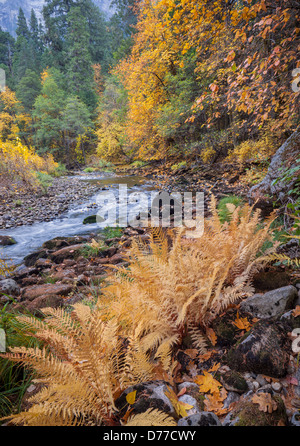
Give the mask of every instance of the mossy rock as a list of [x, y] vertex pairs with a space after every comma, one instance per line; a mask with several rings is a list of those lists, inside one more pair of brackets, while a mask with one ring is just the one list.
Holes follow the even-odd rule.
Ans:
[[8, 246], [13, 245], [17, 243], [15, 239], [13, 237], [9, 236], [0, 235], [0, 246]]
[[96, 215], [92, 215], [87, 217], [83, 220], [83, 223], [84, 225], [89, 224], [93, 224], [97, 223], [97, 217]]
[[229, 371], [221, 375], [220, 380], [226, 390], [236, 392], [241, 394], [246, 392], [249, 390], [247, 382], [241, 374], [235, 371]]
[[221, 347], [229, 347], [235, 344], [237, 340], [237, 336], [240, 331], [233, 323], [236, 317], [236, 312], [228, 311], [228, 313], [222, 316], [216, 318], [212, 323], [212, 327], [217, 337], [217, 345]]
[[259, 405], [250, 401], [240, 401], [235, 408], [231, 414], [231, 419], [233, 420], [232, 425], [237, 426], [274, 426], [287, 425], [288, 421], [285, 406], [283, 400], [277, 395], [272, 397], [277, 404], [277, 409], [271, 413], [265, 412], [259, 410]]
[[235, 345], [230, 349], [226, 356], [226, 362], [231, 369], [241, 372], [253, 372], [257, 374], [261, 374], [278, 378], [282, 377], [286, 375], [290, 352], [290, 344], [288, 340], [286, 325], [277, 320], [262, 320], [255, 324], [250, 331], [246, 333], [244, 337]]
[[254, 276], [253, 281], [253, 285], [255, 289], [262, 291], [269, 291], [287, 286], [291, 284], [291, 275], [284, 271], [280, 271], [270, 270], [268, 271], [261, 271]]

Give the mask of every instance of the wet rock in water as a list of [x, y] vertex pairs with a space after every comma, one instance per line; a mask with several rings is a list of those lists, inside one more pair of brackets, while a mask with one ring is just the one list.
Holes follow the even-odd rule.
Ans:
[[89, 224], [93, 224], [97, 222], [97, 217], [96, 215], [92, 215], [87, 217], [83, 220], [83, 223], [84, 225]]
[[182, 418], [178, 421], [178, 426], [222, 426], [222, 425], [218, 417], [212, 412], [200, 412], [200, 413], [192, 415]]
[[17, 243], [15, 239], [13, 237], [2, 235], [0, 235], [0, 246], [6, 246], [13, 245]]
[[21, 300], [25, 300], [32, 301], [41, 296], [54, 296], [52, 295], [67, 296], [73, 289], [72, 284], [55, 284], [48, 283], [41, 285], [34, 285], [23, 289], [22, 293]]
[[297, 290], [293, 285], [288, 286], [273, 290], [268, 292], [264, 294], [256, 294], [248, 298], [240, 304], [240, 308], [241, 312], [248, 313], [255, 317], [262, 319], [270, 318], [281, 314], [286, 310], [293, 308], [294, 303], [298, 296]]
[[254, 325], [250, 331], [234, 346], [230, 349], [226, 356], [226, 361], [230, 368], [242, 372], [252, 372], [278, 378], [282, 377], [286, 375], [289, 360], [290, 346], [288, 339], [286, 327], [282, 322], [278, 321], [262, 320]]
[[[155, 380], [157, 381], [151, 381], [135, 385], [127, 388], [115, 402], [116, 407], [119, 411], [120, 417], [123, 417], [130, 407], [132, 414], [144, 413], [150, 408], [155, 408], [172, 416], [176, 415], [175, 410], [170, 400], [167, 396], [168, 388], [171, 389], [171, 385], [164, 381]], [[126, 396], [136, 390], [135, 400], [133, 404], [129, 404], [127, 401]]]
[[18, 296], [20, 293], [20, 288], [16, 281], [12, 279], [3, 279], [5, 280], [0, 280], [0, 295], [6, 294], [12, 296]]

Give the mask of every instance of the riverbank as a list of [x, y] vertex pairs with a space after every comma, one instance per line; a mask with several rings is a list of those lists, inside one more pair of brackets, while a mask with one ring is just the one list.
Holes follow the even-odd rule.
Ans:
[[61, 216], [68, 210], [71, 205], [88, 199], [104, 186], [82, 181], [81, 177], [84, 173], [78, 172], [71, 176], [53, 178], [52, 185], [45, 190], [41, 189], [34, 192], [32, 190], [26, 191], [3, 194], [0, 200], [0, 229], [8, 229], [40, 222], [47, 222]]

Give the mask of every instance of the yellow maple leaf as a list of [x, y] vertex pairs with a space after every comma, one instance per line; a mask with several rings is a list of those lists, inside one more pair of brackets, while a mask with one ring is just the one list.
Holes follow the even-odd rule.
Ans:
[[247, 331], [251, 328], [251, 324], [250, 323], [246, 317], [244, 318], [240, 318], [239, 314], [237, 314], [237, 318], [236, 319], [233, 323], [235, 326], [241, 330], [245, 330]]
[[195, 378], [195, 382], [199, 385], [199, 391], [205, 393], [209, 392], [213, 394], [215, 393], [219, 393], [219, 388], [223, 385], [218, 381], [209, 373], [205, 371], [204, 370], [203, 375], [200, 375]]

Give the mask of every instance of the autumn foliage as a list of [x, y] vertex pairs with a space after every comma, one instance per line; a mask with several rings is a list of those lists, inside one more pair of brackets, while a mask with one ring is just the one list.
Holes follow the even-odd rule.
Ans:
[[[292, 90], [293, 70], [300, 67], [299, 52], [299, 2], [282, 0], [270, 1], [266, 0], [237, 2], [227, 1], [162, 0], [155, 2], [148, 0], [141, 3], [134, 45], [130, 56], [119, 64], [117, 71], [121, 74], [129, 96], [129, 106], [127, 132], [130, 142], [139, 157], [158, 158], [170, 151], [171, 147], [201, 140], [205, 134], [211, 134], [216, 131], [227, 130], [229, 138], [234, 147], [245, 140], [264, 138], [264, 129], [279, 136], [296, 128], [299, 122], [299, 92]], [[204, 148], [212, 155], [219, 149], [212, 143]], [[276, 146], [269, 151], [274, 152]]]
[[1, 108], [0, 117], [0, 178], [10, 179], [12, 184], [16, 184], [17, 188], [22, 184], [36, 189], [39, 185], [36, 173], [41, 172], [52, 173], [58, 165], [54, 160], [51, 154], [44, 157], [37, 155], [32, 147], [26, 144], [27, 140], [21, 137], [22, 131], [26, 125], [30, 122], [30, 117], [24, 113], [13, 91], [7, 88], [0, 94], [0, 104]]

